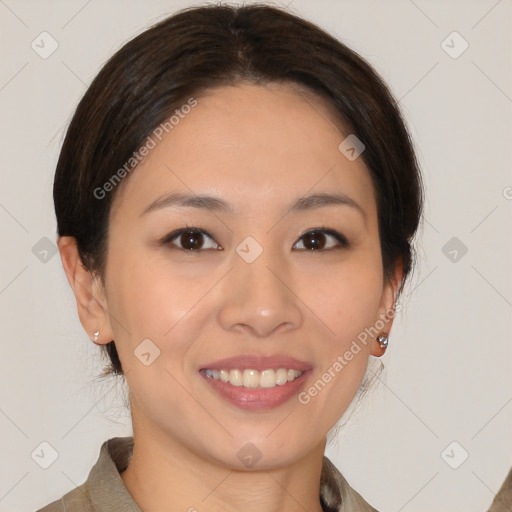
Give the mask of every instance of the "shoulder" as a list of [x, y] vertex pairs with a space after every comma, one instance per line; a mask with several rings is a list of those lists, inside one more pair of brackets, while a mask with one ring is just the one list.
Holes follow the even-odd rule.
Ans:
[[97, 509], [94, 507], [92, 503], [85, 487], [82, 485], [67, 493], [59, 499], [45, 506], [36, 512], [96, 512]]
[[328, 458], [324, 456], [321, 480], [321, 498], [326, 510], [336, 512], [350, 512], [354, 511], [363, 512], [379, 512], [373, 507], [354, 489], [350, 486], [348, 482], [332, 462]]
[[500, 489], [496, 495], [488, 511], [489, 512], [505, 512], [512, 509], [509, 508], [512, 503], [512, 468], [508, 474]]
[[133, 437], [117, 437], [107, 440], [102, 444], [97, 461], [90, 471], [86, 481], [70, 491], [59, 499], [38, 510], [37, 512], [91, 512], [119, 510], [126, 512], [140, 512], [128, 491], [124, 485], [119, 472], [125, 469], [131, 456], [133, 448]]

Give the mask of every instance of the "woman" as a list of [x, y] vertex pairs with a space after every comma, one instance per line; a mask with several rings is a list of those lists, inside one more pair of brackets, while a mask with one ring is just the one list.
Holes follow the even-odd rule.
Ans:
[[369, 361], [386, 353], [396, 302], [413, 265], [413, 240], [422, 212], [421, 178], [409, 135], [393, 98], [372, 68], [350, 49], [314, 25], [277, 8], [255, 5], [242, 7], [210, 6], [182, 10], [133, 39], [112, 57], [92, 83], [78, 107], [66, 135], [55, 175], [54, 196], [62, 263], [75, 296], [82, 326], [110, 358], [110, 372], [127, 378], [134, 437], [106, 440], [87, 481], [42, 511], [280, 510], [337, 511], [375, 511], [324, 456], [327, 435], [365, 384]]

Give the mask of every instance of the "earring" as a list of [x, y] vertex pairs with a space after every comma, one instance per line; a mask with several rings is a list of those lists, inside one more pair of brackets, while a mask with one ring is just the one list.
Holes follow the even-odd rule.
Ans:
[[98, 340], [100, 332], [99, 330], [98, 330], [93, 333], [93, 342], [95, 342], [95, 344]]
[[389, 341], [389, 337], [387, 333], [382, 333], [378, 336], [377, 340], [382, 348], [385, 349], [388, 347]]

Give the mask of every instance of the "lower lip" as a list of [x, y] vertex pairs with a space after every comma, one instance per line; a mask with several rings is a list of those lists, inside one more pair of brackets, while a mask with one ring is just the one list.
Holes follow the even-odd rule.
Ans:
[[226, 400], [237, 407], [242, 409], [254, 411], [261, 411], [273, 409], [287, 402], [289, 399], [298, 394], [300, 388], [304, 383], [311, 370], [307, 370], [299, 377], [283, 385], [277, 385], [271, 388], [247, 388], [243, 386], [234, 386], [228, 383], [209, 377], [208, 378], [202, 370], [200, 373], [210, 386]]

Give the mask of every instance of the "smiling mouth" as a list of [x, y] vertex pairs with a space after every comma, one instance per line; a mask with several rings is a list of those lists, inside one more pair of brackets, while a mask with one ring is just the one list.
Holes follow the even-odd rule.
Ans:
[[242, 354], [213, 361], [203, 362], [198, 365], [198, 371], [203, 380], [216, 395], [237, 408], [255, 412], [260, 411], [268, 411], [283, 405], [288, 402], [300, 392], [301, 388], [305, 386], [313, 370], [312, 364], [285, 354], [264, 355], [260, 354]]
[[253, 412], [259, 412], [268, 411], [283, 405], [299, 393], [311, 373], [311, 369], [300, 370], [294, 369], [289, 369], [283, 368], [264, 370], [260, 371], [249, 368], [243, 370], [235, 369], [226, 370], [206, 369], [201, 369], [199, 373], [212, 390], [224, 400], [238, 408]]
[[302, 376], [303, 371], [295, 369], [280, 368], [276, 370], [272, 369], [268, 369], [261, 371], [249, 368], [247, 369], [233, 369], [229, 370], [225, 369], [205, 369], [201, 370], [207, 378], [213, 379], [219, 381], [229, 384], [235, 387], [242, 387], [251, 389], [258, 388], [273, 388], [278, 386], [282, 386]]

